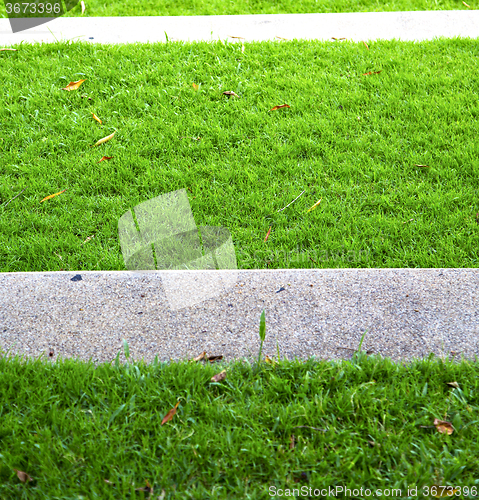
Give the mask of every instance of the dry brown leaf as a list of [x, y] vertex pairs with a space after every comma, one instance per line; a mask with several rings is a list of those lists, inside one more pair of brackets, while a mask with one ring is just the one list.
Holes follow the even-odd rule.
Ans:
[[448, 385], [455, 388], [459, 388], [459, 384], [458, 383], [454, 381], [455, 382], [450, 382], [446, 384]]
[[100, 163], [100, 162], [112, 159], [114, 157], [110, 157], [104, 156], [96, 163]]
[[177, 402], [177, 403], [174, 408], [171, 409], [163, 419], [161, 423], [161, 425], [163, 425], [167, 422], [171, 420], [176, 413], [178, 405], [179, 407], [180, 402]]
[[343, 38], [338, 38], [332, 37], [333, 40], [344, 40], [347, 38], [341, 37]]
[[1, 48], [0, 51], [17, 51], [17, 49], [7, 48]]
[[66, 189], [62, 191], [54, 194], [52, 195], [50, 195], [41, 200], [40, 203], [44, 201], [52, 198], [60, 194], [61, 194], [66, 191]]
[[195, 358], [189, 361], [192, 362], [196, 362], [201, 360], [205, 358], [206, 356], [206, 351], [204, 351], [204, 352]]
[[224, 355], [219, 355], [217, 356], [210, 356], [207, 358], [210, 363], [214, 363], [213, 362], [222, 360], [223, 356]]
[[28, 481], [33, 481], [33, 479], [26, 473], [22, 471], [16, 469], [12, 469], [16, 472], [17, 476], [22, 483], [24, 483]]
[[454, 431], [454, 429], [451, 423], [446, 421], [438, 420], [440, 419], [435, 419], [434, 422], [434, 426], [436, 426], [437, 430], [442, 433], [446, 433], [450, 436]]
[[218, 382], [225, 379], [226, 377], [226, 370], [223, 370], [223, 371], [217, 374], [211, 378], [211, 381], [214, 382]]
[[102, 144], [112, 139], [116, 131], [110, 135], [101, 139], [96, 143], [92, 146], [91, 147], [97, 146]]
[[194, 90], [197, 91], [199, 87], [197, 84], [193, 83], [192, 85]]
[[290, 106], [286, 104], [281, 105], [275, 106], [269, 111], [272, 111], [283, 108], [290, 108]]
[[240, 39], [244, 39], [244, 37], [234, 36], [227, 35], [231, 38]]
[[363, 41], [363, 43], [368, 50], [369, 50], [369, 48], [367, 44]]
[[415, 166], [423, 168], [430, 168], [429, 166], [425, 165], [415, 164]]
[[264, 242], [266, 242], [270, 234], [271, 230], [271, 225], [266, 236], [264, 240]]
[[382, 70], [375, 72], [369, 72], [362, 75], [364, 76], [373, 74], [377, 74], [381, 73]]
[[102, 124], [102, 122], [93, 112], [92, 115], [93, 119], [95, 119], [98, 123]]
[[226, 91], [224, 92], [223, 93], [223, 94], [228, 96], [229, 97], [237, 97], [239, 96], [232, 91]]
[[315, 209], [320, 203], [322, 200], [322, 198], [318, 201], [309, 209], [306, 211], [308, 212]]
[[87, 80], [83, 79], [76, 82], [70, 82], [67, 86], [67, 87], [61, 89], [69, 91], [76, 90], [77, 90], [84, 81], [86, 81]]
[[295, 447], [295, 439], [294, 434], [290, 436], [290, 449], [294, 449]]

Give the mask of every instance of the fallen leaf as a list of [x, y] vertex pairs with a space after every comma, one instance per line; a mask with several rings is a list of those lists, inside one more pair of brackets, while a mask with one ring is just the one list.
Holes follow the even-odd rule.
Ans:
[[341, 37], [343, 38], [338, 38], [332, 37], [333, 40], [344, 40], [347, 38]]
[[232, 91], [226, 91], [224, 92], [223, 93], [223, 94], [228, 96], [229, 97], [237, 97], [239, 96]]
[[455, 382], [451, 382], [445, 383], [448, 385], [455, 388], [459, 388], [459, 384], [458, 383], [454, 381]]
[[54, 194], [52, 195], [50, 195], [41, 200], [40, 203], [44, 201], [52, 198], [60, 194], [61, 194], [66, 191], [66, 189], [62, 191]]
[[363, 41], [363, 43], [368, 50], [369, 50], [369, 48], [367, 44]]
[[264, 242], [266, 242], [270, 234], [271, 230], [271, 225], [266, 236], [264, 240]]
[[92, 114], [93, 118], [99, 123], [102, 124], [102, 122], [93, 112]]
[[275, 106], [269, 111], [272, 111], [283, 108], [290, 108], [290, 106], [286, 104], [281, 105]]
[[423, 168], [430, 168], [429, 166], [425, 165], [415, 164], [415, 166]]
[[17, 49], [7, 48], [1, 48], [0, 51], [17, 51]]
[[463, 1], [462, 3], [466, 6], [466, 7], [471, 8], [470, 6]]
[[195, 91], [197, 91], [199, 87], [197, 84], [193, 83], [192, 85]]
[[114, 157], [110, 157], [104, 156], [96, 163], [100, 163], [100, 162], [112, 159]]
[[85, 4], [83, 0], [81, 0], [81, 14], [83, 15], [85, 11]]
[[17, 476], [22, 483], [24, 483], [28, 481], [33, 481], [33, 479], [26, 473], [22, 471], [16, 469], [12, 469], [16, 472]]
[[231, 38], [240, 39], [244, 39], [244, 37], [234, 36], [227, 35]]
[[97, 146], [102, 144], [112, 139], [116, 131], [110, 135], [101, 139], [96, 143], [92, 146], [89, 147], [92, 147]]
[[289, 40], [289, 39], [277, 36], [276, 37], [277, 39], [288, 40]]
[[453, 434], [454, 429], [451, 423], [446, 421], [435, 419], [434, 422], [434, 426], [436, 426], [437, 430], [442, 433], [446, 433], [449, 435]]
[[61, 89], [69, 91], [78, 89], [83, 82], [87, 80], [83, 79], [76, 82], [70, 82], [67, 86], [67, 87]]
[[210, 356], [207, 358], [210, 363], [212, 363], [216, 361], [219, 361], [224, 357], [221, 355], [217, 356]]
[[204, 352], [195, 358], [189, 361], [192, 362], [196, 362], [201, 360], [205, 358], [206, 356], [206, 351], [204, 351]]
[[295, 439], [294, 435], [291, 435], [290, 438], [290, 449], [294, 449], [295, 447]]
[[377, 74], [381, 73], [382, 70], [375, 72], [369, 72], [362, 75], [364, 76], [373, 74]]
[[226, 370], [223, 370], [223, 371], [212, 377], [211, 380], [213, 382], [218, 382], [225, 379], [226, 377]]
[[306, 211], [308, 212], [315, 209], [320, 203], [322, 200], [322, 198], [318, 201], [309, 209]]
[[179, 406], [180, 402], [177, 402], [177, 403], [174, 408], [171, 409], [163, 419], [161, 423], [161, 425], [163, 425], [167, 422], [171, 420], [176, 413], [177, 407]]

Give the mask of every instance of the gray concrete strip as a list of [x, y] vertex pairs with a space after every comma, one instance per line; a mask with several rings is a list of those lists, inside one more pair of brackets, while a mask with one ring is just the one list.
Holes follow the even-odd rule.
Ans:
[[[122, 339], [127, 339], [133, 359], [150, 363], [157, 356], [160, 361], [190, 359], [205, 351], [210, 355], [222, 355], [225, 361], [244, 358], [254, 361], [258, 357], [260, 316], [264, 308], [266, 317], [266, 336], [263, 353], [276, 358], [278, 345], [281, 357], [306, 359], [312, 356], [325, 359], [348, 358], [358, 346], [362, 335], [366, 331], [362, 349], [397, 361], [424, 357], [432, 353], [444, 357], [475, 359], [479, 354], [479, 269], [304, 269], [282, 270], [105, 272], [97, 271], [19, 273], [0, 273], [0, 349], [35, 359], [44, 354], [46, 359], [73, 358], [102, 363], [112, 361], [120, 350], [123, 361]], [[165, 292], [164, 280], [183, 278], [181, 293], [186, 296], [204, 295], [204, 286], [219, 276], [226, 282], [228, 276], [236, 277], [221, 292], [192, 306], [172, 310]], [[185, 286], [185, 275], [190, 282]]]
[[278, 40], [279, 38], [294, 39], [309, 39], [330, 40], [334, 37], [355, 41], [368, 41], [378, 39], [412, 41], [432, 40], [436, 37], [479, 37], [479, 10], [457, 10], [451, 11], [370, 12], [364, 13], [285, 14], [271, 15], [133, 17], [91, 17], [71, 18], [61, 17], [42, 25], [13, 34], [8, 19], [0, 19], [0, 46], [5, 47], [23, 42], [28, 43], [53, 42], [57, 39], [72, 40], [83, 40], [95, 43], [127, 43], [166, 42], [166, 35], [170, 40], [199, 41], [223, 40], [242, 41], [231, 37], [241, 37], [246, 41]]

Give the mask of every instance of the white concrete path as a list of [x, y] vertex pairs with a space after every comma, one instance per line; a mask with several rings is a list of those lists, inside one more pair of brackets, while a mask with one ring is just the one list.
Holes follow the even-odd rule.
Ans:
[[333, 37], [356, 41], [368, 41], [378, 39], [396, 39], [406, 41], [432, 40], [436, 37], [479, 37], [479, 10], [465, 10], [355, 13], [296, 14], [224, 16], [189, 16], [183, 17], [173, 16], [151, 17], [91, 17], [73, 18], [61, 17], [44, 24], [13, 34], [9, 19], [0, 19], [0, 47], [5, 47], [22, 42], [53, 42], [57, 39], [76, 40], [85, 40], [94, 43], [166, 42], [166, 34], [170, 40], [196, 41], [224, 40], [249, 41], [277, 40], [281, 38], [290, 39], [310, 39], [331, 40]]

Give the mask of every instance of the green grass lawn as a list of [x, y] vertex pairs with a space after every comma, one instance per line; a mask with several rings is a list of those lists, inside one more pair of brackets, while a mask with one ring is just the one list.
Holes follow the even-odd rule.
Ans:
[[[466, 5], [460, 0], [413, 0], [385, 2], [366, 0], [357, 1], [351, 0], [271, 0], [253, 1], [193, 0], [179, 2], [171, 1], [153, 1], [143, 2], [139, 0], [129, 0], [125, 2], [114, 2], [106, 3], [100, 0], [84, 0], [85, 6], [84, 17], [131, 16], [188, 16], [211, 15], [236, 15], [314, 13], [369, 12], [447, 10], [465, 10], [478, 8], [477, 0], [467, 0]], [[68, 17], [82, 17], [81, 5], [79, 0], [74, 8], [64, 15]], [[7, 17], [5, 5], [2, 1], [0, 5], [0, 17]]]
[[[239, 269], [293, 268], [478, 267], [479, 232], [478, 53], [478, 40], [455, 38], [423, 42], [369, 41], [365, 43], [285, 41], [254, 43], [235, 43], [174, 43], [119, 46], [90, 45], [79, 42], [16, 46], [17, 50], [0, 52], [2, 89], [0, 144], [0, 271], [125, 270], [118, 237], [118, 218], [137, 204], [178, 189], [186, 189], [197, 226], [223, 226], [231, 232]], [[76, 91], [62, 90], [69, 82], [86, 79]], [[96, 141], [115, 132], [113, 139], [93, 148]], [[224, 91], [234, 91], [238, 97], [227, 97]], [[270, 111], [275, 106], [284, 104], [291, 107]], [[42, 202], [43, 198], [64, 191], [59, 195]], [[92, 112], [103, 122], [94, 121]]]
[[[476, 498], [479, 487], [479, 363], [462, 359], [460, 363], [432, 358], [395, 364], [378, 356], [367, 357], [360, 347], [351, 360], [338, 363], [312, 359], [251, 364], [240, 359], [228, 364], [202, 366], [185, 360], [179, 363], [119, 363], [119, 353], [114, 364], [79, 363], [71, 359], [54, 363], [0, 357], [0, 499], [126, 499], [135, 498], [186, 499], [263, 499], [281, 496], [308, 498], [377, 498], [379, 489], [384, 496], [405, 499], [444, 497]], [[335, 494], [320, 496], [319, 490]], [[124, 356], [130, 358], [127, 343]]]

